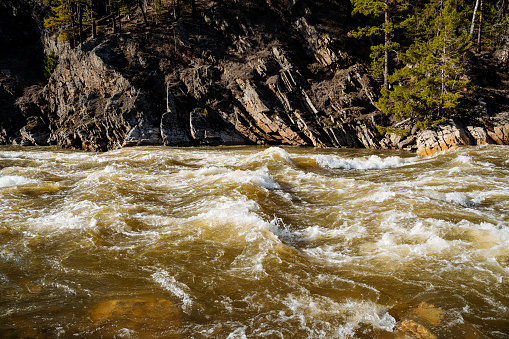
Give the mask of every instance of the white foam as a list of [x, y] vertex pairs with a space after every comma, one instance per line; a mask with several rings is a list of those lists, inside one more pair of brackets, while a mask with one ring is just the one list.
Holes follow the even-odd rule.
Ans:
[[396, 195], [396, 193], [391, 191], [388, 187], [383, 187], [379, 190], [375, 191], [371, 194], [361, 199], [363, 201], [371, 201], [379, 203], [394, 198]]
[[318, 226], [311, 226], [300, 232], [307, 240], [326, 239], [333, 239], [343, 235], [343, 231], [340, 229], [328, 229]]
[[133, 338], [137, 337], [136, 332], [137, 331], [126, 328], [121, 328], [123, 329], [119, 329], [115, 336], [115, 337], [124, 338]]
[[472, 164], [472, 158], [469, 156], [463, 155], [459, 155], [455, 158], [455, 162], [458, 162], [463, 164], [470, 165]]
[[[387, 331], [392, 332], [397, 321], [387, 313], [387, 307], [368, 301], [347, 300], [339, 302], [323, 296], [301, 293], [297, 295], [290, 294], [283, 302], [288, 308], [288, 311], [282, 311], [279, 316], [281, 321], [287, 322], [289, 321], [298, 322], [300, 327], [310, 333], [310, 337], [318, 337], [329, 336], [341, 338], [345, 338], [352, 337], [357, 329], [362, 325], [370, 325], [375, 328]], [[342, 321], [336, 328], [330, 323], [330, 318]], [[313, 319], [312, 323], [309, 319]]]
[[279, 185], [271, 176], [267, 168], [263, 168], [255, 170], [243, 170], [239, 169], [235, 170], [218, 167], [208, 167], [196, 170], [190, 170], [186, 169], [180, 171], [175, 175], [163, 179], [159, 178], [157, 180], [158, 185], [163, 185], [169, 188], [182, 187], [194, 187], [205, 186], [211, 188], [226, 184], [253, 184], [266, 189], [280, 189]]
[[344, 158], [335, 156], [321, 155], [317, 155], [315, 158], [318, 164], [323, 167], [334, 169], [344, 169], [365, 170], [384, 169], [398, 167], [400, 167], [417, 161], [413, 158], [403, 158], [396, 156], [391, 156], [384, 158], [382, 158], [376, 155], [372, 155], [368, 157], [356, 158]]
[[191, 310], [193, 303], [192, 297], [186, 291], [190, 290], [188, 286], [185, 284], [177, 281], [174, 276], [172, 276], [167, 272], [163, 270], [159, 270], [151, 275], [152, 279], [162, 287], [170, 292], [182, 301], [182, 309], [188, 314]]
[[290, 164], [294, 164], [288, 152], [280, 147], [271, 147], [261, 152], [250, 155], [241, 161], [241, 165], [245, 165], [257, 163], [278, 162], [284, 162]]
[[251, 183], [267, 189], [279, 189], [280, 187], [278, 183], [274, 181], [274, 180], [270, 175], [267, 168], [263, 168], [258, 170], [253, 171], [249, 170], [238, 170], [227, 172], [223, 177], [224, 180], [228, 182], [243, 184]]
[[469, 207], [478, 205], [481, 201], [477, 198], [473, 199], [469, 199], [466, 194], [459, 192], [450, 192], [445, 194], [445, 201], [449, 202], [456, 203], [465, 207]]
[[243, 326], [236, 329], [228, 335], [227, 339], [247, 339], [247, 337], [245, 331], [247, 327], [245, 326]]
[[4, 176], [0, 176], [0, 188], [19, 186], [28, 184], [32, 184], [40, 182], [40, 181], [28, 178], [22, 176], [12, 175], [6, 175]]
[[291, 163], [292, 161], [290, 156], [288, 152], [285, 150], [279, 147], [271, 147], [266, 150], [260, 153], [262, 154], [259, 155], [267, 155], [275, 159], [281, 158]]
[[228, 169], [214, 166], [207, 166], [196, 171], [196, 174], [203, 176], [218, 175], [223, 174], [228, 172]]

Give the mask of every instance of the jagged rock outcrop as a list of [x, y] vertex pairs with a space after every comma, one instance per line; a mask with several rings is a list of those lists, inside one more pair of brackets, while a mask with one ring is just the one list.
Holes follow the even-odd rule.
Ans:
[[[320, 4], [308, 1], [276, 0], [236, 2], [226, 1], [202, 3], [199, 17], [186, 16], [147, 27], [134, 24], [123, 25], [123, 32], [114, 34], [103, 27], [98, 36], [72, 49], [43, 32], [39, 32], [39, 49], [55, 49], [59, 56], [59, 63], [48, 83], [43, 86], [40, 80], [12, 89], [11, 69], [3, 69], [0, 78], [0, 103], [8, 109], [0, 110], [0, 144], [13, 143], [28, 145], [56, 144], [62, 147], [101, 151], [122, 147], [142, 145], [184, 146], [189, 145], [275, 144], [299, 146], [389, 148], [416, 151], [425, 156], [461, 145], [492, 143], [509, 144], [509, 128], [502, 115], [488, 111], [488, 104], [482, 106], [484, 119], [478, 124], [462, 123], [458, 120], [404, 137], [390, 133], [384, 137], [378, 134], [377, 126], [393, 123], [376, 109], [376, 86], [367, 75], [367, 68], [347, 52], [349, 27], [337, 17], [347, 18], [351, 10], [350, 4], [331, 1]], [[24, 18], [35, 17], [34, 32], [41, 29], [42, 17], [30, 11], [40, 10], [41, 3], [34, 0], [21, 0], [25, 13]], [[11, 23], [14, 2], [10, 0], [2, 4], [11, 10], [3, 14]]]
[[51, 118], [50, 128], [52, 142], [65, 147], [78, 148], [95, 151], [103, 151], [124, 146], [161, 144], [162, 140], [159, 128], [159, 121], [151, 113], [153, 109], [151, 104], [152, 96], [141, 88], [134, 85], [124, 76], [112, 66], [122, 62], [122, 56], [117, 55], [114, 50], [116, 46], [110, 41], [97, 43], [93, 42], [85, 44], [80, 49], [70, 50], [60, 56], [60, 61], [44, 91], [44, 97], [47, 102], [47, 113]]
[[[136, 31], [103, 36], [72, 49], [61, 44], [55, 47], [59, 49], [59, 63], [48, 83], [34, 102], [42, 117], [36, 125], [26, 125], [20, 130], [21, 140], [27, 144], [55, 144], [65, 147], [99, 151], [135, 145], [165, 145], [272, 144], [305, 145], [319, 147], [378, 147], [378, 140], [372, 120], [362, 115], [373, 105], [373, 94], [363, 66], [351, 63], [328, 34], [324, 34], [308, 21], [310, 9], [295, 2], [252, 2], [247, 9], [233, 2], [215, 4], [203, 10], [200, 19], [183, 18], [171, 23], [173, 31], [155, 27], [151, 35]], [[262, 9], [273, 17], [254, 19], [248, 12]], [[306, 57], [296, 64], [291, 56]], [[292, 30], [288, 36], [282, 36], [283, 28]], [[314, 63], [321, 65], [319, 70], [309, 66]], [[337, 67], [338, 62], [344, 63], [346, 68]], [[353, 103], [357, 105], [354, 110], [348, 106]]]
[[488, 129], [487, 132], [488, 136], [496, 143], [500, 145], [509, 145], [509, 112], [502, 112], [504, 113], [498, 114], [490, 119], [493, 125], [493, 129]]
[[459, 120], [453, 119], [442, 125], [432, 127], [421, 132], [416, 139], [417, 149], [417, 154], [424, 156], [434, 155], [442, 151], [453, 150], [462, 145], [472, 145], [495, 144], [505, 145], [509, 144], [509, 112], [503, 112], [492, 117], [488, 128], [477, 126], [464, 126]]
[[417, 155], [433, 155], [439, 152], [456, 148], [461, 145], [470, 145], [472, 141], [470, 137], [465, 132], [464, 126], [458, 120], [449, 120], [446, 124], [440, 125], [433, 128], [422, 131], [417, 139]]

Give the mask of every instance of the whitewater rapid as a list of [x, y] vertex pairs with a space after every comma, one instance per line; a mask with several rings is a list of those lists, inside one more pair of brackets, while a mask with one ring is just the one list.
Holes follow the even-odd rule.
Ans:
[[255, 147], [179, 148], [157, 147], [128, 148], [104, 153], [89, 153], [48, 148], [0, 147], [0, 332], [7, 337], [92, 337], [273, 338], [394, 338], [417, 333], [446, 338], [484, 337], [507, 338], [509, 334], [509, 154], [506, 146], [468, 147], [426, 159], [407, 153], [360, 150]]

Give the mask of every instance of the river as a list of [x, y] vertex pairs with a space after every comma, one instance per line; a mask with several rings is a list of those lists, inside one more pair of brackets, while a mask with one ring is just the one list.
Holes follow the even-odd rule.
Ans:
[[186, 148], [152, 147], [128, 148], [102, 153], [90, 153], [49, 148], [0, 146], [0, 337], [15, 338], [155, 338], [402, 338], [406, 337], [447, 338], [509, 338], [509, 154], [507, 146], [466, 147], [430, 158], [421, 158], [409, 153], [365, 150], [253, 147]]

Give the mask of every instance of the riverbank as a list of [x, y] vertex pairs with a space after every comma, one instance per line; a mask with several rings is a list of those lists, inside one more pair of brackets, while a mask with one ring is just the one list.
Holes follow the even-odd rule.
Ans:
[[[175, 21], [149, 12], [150, 26], [145, 27], [139, 10], [125, 19], [120, 32], [115, 33], [105, 24], [98, 27], [98, 35], [73, 48], [43, 27], [42, 22], [50, 10], [35, 0], [3, 2], [2, 32], [8, 32], [4, 44], [9, 47], [1, 54], [0, 97], [1, 103], [0, 144], [55, 145], [66, 148], [102, 151], [137, 145], [158, 145], [179, 146], [252, 144], [389, 149], [400, 149], [428, 155], [459, 146], [489, 143], [509, 144], [508, 98], [504, 73], [507, 65], [497, 65], [492, 54], [474, 55], [470, 77], [479, 89], [469, 99], [472, 103], [472, 116], [448, 120], [443, 125], [417, 130], [412, 121], [395, 122], [375, 108], [377, 85], [368, 77], [366, 47], [347, 33], [359, 24], [351, 18], [351, 5], [325, 1], [296, 2], [278, 1], [250, 1], [240, 4], [233, 1], [199, 2], [199, 16], [185, 14]], [[51, 50], [58, 56], [58, 62], [47, 84], [42, 80], [36, 66]], [[380, 126], [390, 129], [381, 135]]]

